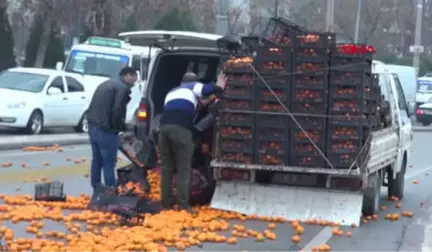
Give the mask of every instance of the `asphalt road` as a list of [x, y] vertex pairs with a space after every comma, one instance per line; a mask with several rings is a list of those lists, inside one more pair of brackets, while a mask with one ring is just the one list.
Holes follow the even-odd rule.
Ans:
[[[278, 239], [274, 241], [267, 241], [263, 243], [258, 243], [248, 239], [240, 239], [237, 245], [217, 244], [205, 244], [202, 249], [191, 249], [198, 250], [219, 251], [223, 250], [274, 251], [298, 250], [309, 245], [318, 245], [324, 243], [328, 243], [334, 251], [432, 251], [432, 222], [430, 218], [432, 211], [432, 185], [429, 181], [429, 171], [432, 177], [432, 163], [429, 159], [430, 152], [429, 148], [432, 141], [432, 132], [416, 132], [414, 138], [414, 144], [409, 166], [406, 176], [405, 198], [401, 203], [401, 209], [397, 209], [394, 202], [387, 201], [385, 187], [382, 194], [382, 205], [388, 206], [386, 210], [379, 214], [378, 220], [370, 221], [358, 228], [343, 227], [344, 230], [352, 232], [352, 238], [331, 236], [331, 228], [324, 228], [317, 226], [306, 226], [301, 245], [295, 246], [290, 242], [293, 231], [288, 224], [277, 224]], [[80, 146], [64, 147], [63, 152], [55, 152], [51, 151], [39, 152], [5, 151], [0, 153], [0, 163], [7, 162], [12, 162], [12, 166], [8, 168], [0, 168], [0, 192], [8, 194], [33, 194], [33, 183], [24, 181], [45, 177], [54, 177], [65, 182], [65, 190], [67, 194], [74, 195], [91, 192], [88, 179], [82, 175], [88, 170], [88, 164], [91, 155], [89, 146]], [[402, 218], [398, 221], [392, 222], [384, 219], [385, 213], [393, 213], [400, 212], [404, 210], [415, 212], [413, 218]], [[22, 223], [15, 224], [4, 222], [7, 226], [15, 228], [17, 236], [26, 237], [31, 236], [24, 231], [26, 224]], [[259, 231], [264, 230], [269, 223], [257, 222], [247, 222], [244, 226]], [[52, 222], [46, 221], [46, 230], [66, 231], [64, 225]], [[78, 160], [86, 160], [86, 162], [74, 164]], [[29, 168], [21, 168], [22, 163], [26, 164]], [[414, 180], [419, 182], [414, 184]]]

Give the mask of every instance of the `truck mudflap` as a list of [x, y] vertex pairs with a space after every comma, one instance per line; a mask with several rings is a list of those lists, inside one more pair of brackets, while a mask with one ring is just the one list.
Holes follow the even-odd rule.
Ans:
[[358, 191], [342, 191], [318, 188], [296, 187], [273, 185], [263, 185], [243, 182], [219, 181], [211, 202], [211, 207], [218, 209], [237, 212], [249, 215], [255, 214], [260, 216], [281, 217], [287, 219], [304, 221], [313, 219], [339, 223], [341, 225], [348, 226], [354, 224], [358, 226], [360, 222], [363, 197], [362, 193]]

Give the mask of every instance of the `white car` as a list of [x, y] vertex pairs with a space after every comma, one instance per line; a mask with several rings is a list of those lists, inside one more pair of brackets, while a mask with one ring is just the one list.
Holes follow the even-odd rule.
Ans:
[[75, 78], [69, 74], [62, 71], [38, 68], [11, 68], [0, 73], [0, 126], [14, 128], [19, 128], [23, 129], [30, 134], [39, 134], [46, 127], [74, 127], [77, 132], [88, 132], [88, 126], [86, 112], [91, 98], [88, 93], [84, 90], [84, 86]]

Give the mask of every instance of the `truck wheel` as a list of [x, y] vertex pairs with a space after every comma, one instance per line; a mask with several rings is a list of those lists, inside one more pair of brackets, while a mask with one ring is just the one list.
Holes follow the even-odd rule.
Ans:
[[432, 123], [428, 122], [422, 122], [422, 125], [424, 126], [428, 126]]
[[388, 197], [390, 197], [394, 196], [402, 200], [402, 199], [404, 195], [404, 184], [405, 180], [406, 164], [407, 163], [406, 158], [404, 158], [401, 169], [397, 175], [396, 174], [396, 178], [393, 178], [393, 171], [389, 172], [388, 185]]
[[369, 216], [378, 213], [380, 209], [381, 193], [382, 179], [379, 171], [369, 176], [368, 183], [368, 187], [365, 192], [363, 198], [363, 204], [362, 211], [365, 216]]

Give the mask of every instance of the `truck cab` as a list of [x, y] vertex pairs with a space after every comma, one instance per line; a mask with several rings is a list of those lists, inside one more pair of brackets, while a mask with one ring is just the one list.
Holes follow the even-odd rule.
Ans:
[[92, 95], [99, 84], [111, 78], [117, 78], [120, 71], [123, 67], [128, 66], [132, 67], [136, 69], [139, 77], [136, 85], [132, 88], [131, 99], [127, 108], [126, 123], [130, 125], [134, 124], [139, 103], [146, 85], [148, 69], [151, 59], [157, 51], [152, 50], [148, 47], [133, 46], [121, 40], [99, 37], [89, 37], [84, 43], [80, 44], [74, 45], [69, 52], [65, 63], [57, 62], [57, 69], [65, 71], [74, 75], [81, 80], [87, 91]]

